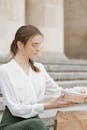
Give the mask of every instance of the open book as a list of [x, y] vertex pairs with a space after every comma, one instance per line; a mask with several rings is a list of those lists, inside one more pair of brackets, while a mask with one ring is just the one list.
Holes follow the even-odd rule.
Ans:
[[87, 88], [81, 87], [76, 87], [69, 89], [65, 89], [64, 92], [65, 94], [64, 99], [70, 101], [77, 103], [82, 103], [87, 102], [87, 99], [84, 98], [87, 96]]

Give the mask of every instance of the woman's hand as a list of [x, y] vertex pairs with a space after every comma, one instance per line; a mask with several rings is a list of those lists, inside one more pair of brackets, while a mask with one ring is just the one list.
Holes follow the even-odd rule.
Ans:
[[80, 93], [83, 94], [87, 94], [87, 88], [84, 88], [84, 87], [80, 89]]
[[76, 104], [70, 101], [64, 101], [64, 94], [62, 94], [62, 95], [49, 101], [49, 102], [44, 104], [44, 108], [46, 109], [59, 108], [70, 106], [73, 106], [71, 105]]

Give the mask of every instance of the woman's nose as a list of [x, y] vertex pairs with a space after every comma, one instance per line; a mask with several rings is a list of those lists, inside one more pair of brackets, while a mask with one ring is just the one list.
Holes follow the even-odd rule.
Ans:
[[36, 48], [36, 51], [39, 52], [40, 50], [40, 48]]

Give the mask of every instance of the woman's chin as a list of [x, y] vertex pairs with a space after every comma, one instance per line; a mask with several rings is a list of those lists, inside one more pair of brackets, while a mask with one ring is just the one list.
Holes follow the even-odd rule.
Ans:
[[37, 58], [37, 55], [33, 56], [29, 58], [33, 60]]

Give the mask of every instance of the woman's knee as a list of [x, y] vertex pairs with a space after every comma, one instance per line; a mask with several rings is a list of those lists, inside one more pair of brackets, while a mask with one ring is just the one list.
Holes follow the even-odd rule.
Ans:
[[46, 128], [44, 124], [41, 120], [42, 119], [37, 118], [35, 119], [30, 119], [28, 123], [28, 124], [32, 129], [33, 130], [46, 130]]

